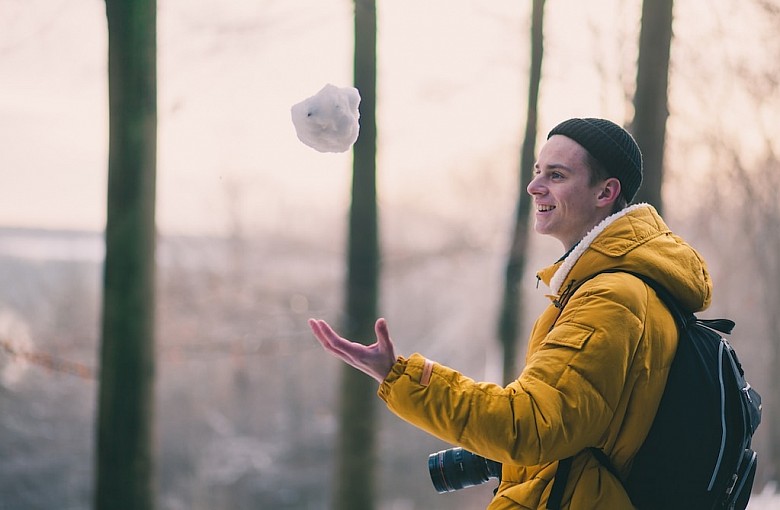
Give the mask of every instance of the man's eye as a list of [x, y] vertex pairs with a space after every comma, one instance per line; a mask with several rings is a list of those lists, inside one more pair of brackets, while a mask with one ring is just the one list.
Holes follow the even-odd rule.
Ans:
[[551, 178], [555, 179], [559, 179], [563, 178], [563, 174], [562, 174], [558, 172], [552, 172], [551, 177]]

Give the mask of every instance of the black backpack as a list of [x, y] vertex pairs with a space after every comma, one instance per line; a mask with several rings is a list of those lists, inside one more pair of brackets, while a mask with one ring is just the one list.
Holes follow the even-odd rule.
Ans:
[[[622, 480], [606, 454], [595, 448], [590, 448], [591, 453], [622, 482], [634, 505], [640, 510], [651, 509], [745, 509], [750, 496], [756, 470], [757, 454], [751, 448], [751, 439], [761, 420], [761, 397], [746, 381], [735, 351], [719, 333], [729, 334], [735, 325], [733, 321], [725, 319], [705, 320], [681, 309], [676, 300], [664, 287], [644, 275], [629, 272], [650, 286], [674, 316], [680, 334], [678, 346], [659, 407], [648, 435], [636, 456], [627, 479]], [[560, 461], [547, 508], [559, 509], [572, 461], [571, 457]], [[625, 272], [629, 271], [609, 270], [603, 272]]]

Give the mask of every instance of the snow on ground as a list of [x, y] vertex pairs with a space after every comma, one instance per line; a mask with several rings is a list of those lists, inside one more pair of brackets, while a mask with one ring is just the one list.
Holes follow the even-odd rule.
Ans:
[[776, 483], [770, 482], [760, 492], [753, 495], [747, 507], [747, 510], [780, 510], [780, 494], [777, 493], [777, 488]]

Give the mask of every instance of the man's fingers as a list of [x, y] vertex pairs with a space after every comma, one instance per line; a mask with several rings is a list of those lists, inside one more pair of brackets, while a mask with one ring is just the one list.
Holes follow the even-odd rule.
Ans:
[[350, 363], [354, 362], [353, 354], [349, 350], [349, 341], [341, 337], [323, 320], [310, 319], [309, 324], [315, 336], [325, 350], [338, 357]]
[[326, 351], [355, 368], [381, 382], [386, 376], [395, 360], [394, 347], [390, 338], [387, 325], [385, 319], [378, 319], [375, 325], [377, 341], [371, 345], [366, 345], [351, 341], [338, 335], [325, 320], [309, 319], [308, 323], [315, 337]]
[[311, 329], [315, 337], [321, 345], [327, 349], [329, 344], [329, 341], [327, 336], [323, 330], [321, 323], [322, 322], [311, 318], [308, 322]]
[[386, 320], [383, 318], [378, 318], [375, 324], [375, 331], [378, 339], [382, 336], [388, 336], [388, 329]]
[[321, 334], [321, 329], [320, 329], [318, 321], [312, 318], [308, 320], [308, 324], [313, 333], [315, 337], [319, 339], [319, 337]]
[[310, 319], [309, 322], [310, 327], [316, 338], [323, 344], [332, 344], [334, 340], [339, 338], [338, 336], [326, 322], [322, 320]]
[[390, 336], [389, 331], [386, 320], [383, 318], [379, 318], [375, 324], [375, 331], [378, 343], [384, 347], [391, 344]]

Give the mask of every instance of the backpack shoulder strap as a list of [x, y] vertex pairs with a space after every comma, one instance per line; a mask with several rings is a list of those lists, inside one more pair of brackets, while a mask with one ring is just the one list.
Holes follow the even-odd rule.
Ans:
[[546, 506], [547, 510], [560, 510], [564, 491], [569, 475], [574, 457], [567, 457], [559, 461], [550, 495]]
[[[568, 457], [559, 461], [550, 495], [546, 507], [547, 510], [560, 510], [564, 491], [571, 469], [574, 457]], [[623, 483], [623, 480], [607, 455], [601, 450], [594, 447], [587, 448], [595, 458], [617, 479]]]
[[652, 288], [673, 316], [680, 329], [683, 330], [696, 323], [725, 334], [730, 334], [735, 326], [734, 320], [726, 319], [699, 319], [694, 313], [685, 311], [680, 305], [678, 301], [665, 287], [646, 275], [626, 270], [612, 269], [608, 269], [595, 274], [586, 279], [582, 283], [595, 276], [602, 273], [609, 273], [622, 272], [630, 274], [639, 279]]
[[[638, 278], [652, 288], [669, 309], [680, 327], [684, 327], [688, 323], [688, 319], [671, 294], [661, 285], [654, 280], [644, 275], [627, 270], [613, 269], [608, 269], [593, 274], [582, 280], [574, 283], [569, 286], [555, 305], [562, 312], [572, 294], [583, 284], [602, 273], [611, 273], [622, 272], [630, 274]], [[561, 505], [565, 487], [567, 483], [573, 460], [573, 456], [559, 461], [547, 506], [547, 510], [559, 510]], [[622, 478], [607, 455], [601, 450], [591, 446], [589, 449], [595, 458], [614, 476], [623, 483]], [[550, 329], [554, 327], [555, 321]]]
[[[572, 294], [583, 284], [602, 273], [613, 273], [622, 272], [630, 274], [642, 281], [653, 290], [672, 315], [678, 327], [680, 334], [697, 323], [701, 326], [723, 333], [729, 334], [736, 324], [728, 319], [700, 319], [692, 312], [684, 310], [680, 305], [678, 301], [665, 287], [646, 275], [627, 270], [615, 269], [608, 269], [593, 274], [582, 280], [571, 284], [555, 304], [562, 311]], [[570, 473], [573, 456], [560, 461], [556, 473], [547, 507], [551, 510], [558, 510], [562, 502], [563, 493]], [[598, 448], [590, 447], [589, 450], [604, 467], [619, 480], [623, 481], [607, 454]], [[758, 408], [758, 418], [752, 421], [754, 431], [760, 421], [760, 407]], [[760, 405], [760, 396], [755, 399]]]

